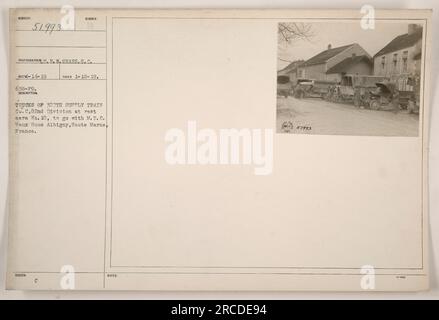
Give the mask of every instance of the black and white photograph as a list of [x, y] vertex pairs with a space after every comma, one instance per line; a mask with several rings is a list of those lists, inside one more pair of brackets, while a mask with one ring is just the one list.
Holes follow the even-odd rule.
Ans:
[[307, 23], [299, 22], [282, 22], [278, 24], [278, 52], [276, 129], [278, 133], [372, 136], [418, 136], [419, 126], [419, 115], [422, 110], [421, 88], [422, 80], [423, 24], [403, 21], [377, 21], [372, 28], [367, 28], [358, 21], [347, 21]]

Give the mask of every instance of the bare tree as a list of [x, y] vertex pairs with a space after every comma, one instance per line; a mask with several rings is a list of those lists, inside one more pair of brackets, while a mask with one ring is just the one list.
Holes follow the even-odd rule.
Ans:
[[291, 23], [288, 22], [284, 23], [278, 23], [278, 35], [279, 43], [283, 43], [290, 44], [297, 40], [308, 40], [314, 36], [311, 24], [303, 23]]

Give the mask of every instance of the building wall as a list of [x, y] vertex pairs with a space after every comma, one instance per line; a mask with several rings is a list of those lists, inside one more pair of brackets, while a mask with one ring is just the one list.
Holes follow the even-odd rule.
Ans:
[[327, 74], [325, 80], [329, 81], [340, 82], [342, 77], [342, 75], [340, 74]]
[[307, 66], [304, 67], [304, 73], [303, 78], [313, 79], [318, 80], [325, 80], [326, 78], [326, 65], [327, 64], [323, 63], [322, 64]]
[[[385, 76], [391, 77], [396, 75], [411, 74], [415, 73], [416, 69], [416, 64], [413, 58], [418, 51], [418, 45], [408, 48], [403, 49], [383, 55], [378, 56], [374, 58], [374, 75]], [[407, 52], [407, 67], [405, 70], [403, 60], [404, 52]], [[396, 54], [396, 64], [395, 66], [394, 59], [394, 54]], [[383, 62], [383, 57], [385, 57], [384, 60], [384, 65]]]
[[[373, 73], [373, 69], [372, 65], [364, 61], [362, 61], [358, 63], [345, 70], [344, 74], [349, 74], [368, 75], [372, 75]], [[343, 74], [339, 73], [335, 74], [328, 74], [326, 80], [334, 81], [336, 82], [340, 82], [342, 78]]]
[[416, 75], [420, 75], [421, 73], [421, 59], [414, 60], [414, 64], [413, 68], [414, 72]]
[[[374, 58], [374, 75], [390, 77], [388, 78], [393, 82], [395, 82], [399, 90], [412, 91], [414, 86], [410, 85], [409, 77], [418, 76], [420, 75], [420, 60], [414, 60], [415, 55], [420, 52], [421, 39], [417, 44], [411, 47], [399, 50], [383, 55], [378, 56]], [[406, 66], [404, 66], [403, 56], [407, 56], [406, 62]], [[383, 56], [385, 56], [384, 63], [383, 62]], [[394, 57], [396, 53], [396, 59]], [[396, 60], [396, 64], [395, 64], [394, 60]]]
[[306, 71], [305, 67], [299, 67], [297, 70], [297, 77], [298, 79], [302, 78], [306, 78]]
[[362, 62], [357, 63], [346, 70], [346, 73], [349, 74], [368, 75], [373, 75], [373, 67], [371, 63], [368, 63], [364, 61], [360, 61]]
[[[304, 78], [319, 80], [340, 81], [341, 76], [336, 74], [326, 74], [326, 71], [330, 68], [339, 63], [347, 58], [352, 57], [353, 53], [357, 56], [365, 55], [370, 57], [368, 53], [360, 46], [358, 44], [354, 44], [354, 45], [330, 59], [325, 63], [299, 68], [299, 75], [300, 73], [300, 69], [304, 69]], [[369, 66], [365, 74], [371, 74], [371, 70]], [[359, 73], [366, 68], [362, 67], [359, 67]]]
[[294, 70], [289, 73], [289, 75], [290, 81], [294, 84], [296, 83], [297, 77], [297, 69]]

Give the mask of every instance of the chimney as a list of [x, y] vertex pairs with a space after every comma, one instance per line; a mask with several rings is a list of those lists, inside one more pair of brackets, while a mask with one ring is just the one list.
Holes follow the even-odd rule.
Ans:
[[414, 24], [409, 24], [408, 27], [408, 34], [410, 35], [414, 33], [416, 31], [418, 27], [418, 25]]
[[328, 50], [332, 49], [332, 45], [330, 44], [328, 44], [327, 49]]

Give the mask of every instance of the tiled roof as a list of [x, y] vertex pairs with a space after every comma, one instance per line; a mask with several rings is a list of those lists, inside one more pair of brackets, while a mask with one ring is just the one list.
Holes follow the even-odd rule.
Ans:
[[352, 66], [362, 61], [366, 62], [372, 65], [372, 62], [370, 58], [365, 55], [360, 55], [362, 56], [349, 57], [345, 59], [339, 63], [330, 68], [326, 73], [328, 74], [341, 73], [345, 72]]
[[403, 49], [410, 47], [416, 44], [422, 37], [422, 28], [419, 28], [414, 32], [410, 34], [404, 34], [399, 36], [394, 39], [378, 52], [374, 57], [375, 57]]
[[314, 56], [305, 62], [306, 66], [319, 64], [324, 63], [327, 61], [331, 58], [342, 52], [353, 45], [354, 44], [349, 44], [351, 45], [340, 46], [342, 47], [333, 48], [326, 50]]

